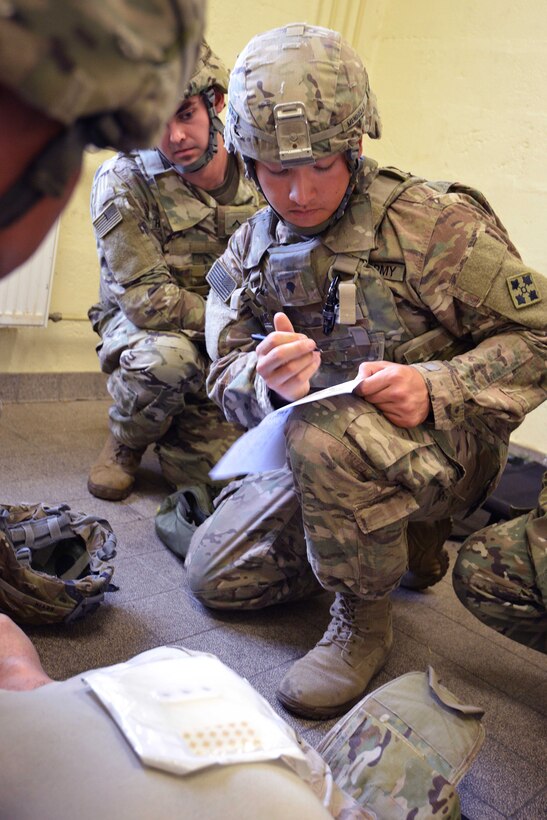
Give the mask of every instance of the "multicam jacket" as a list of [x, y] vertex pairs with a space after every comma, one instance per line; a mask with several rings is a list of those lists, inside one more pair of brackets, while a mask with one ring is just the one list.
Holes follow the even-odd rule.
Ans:
[[158, 149], [151, 149], [116, 155], [101, 166], [95, 177], [91, 197], [91, 210], [101, 268], [100, 301], [88, 313], [98, 334], [109, 320], [121, 312], [138, 329], [177, 331], [181, 329], [194, 339], [203, 340], [205, 301], [208, 290], [205, 275], [212, 263], [225, 250], [229, 236], [259, 208], [259, 196], [253, 184], [245, 178], [242, 167], [238, 162], [239, 181], [235, 195], [229, 204], [221, 205], [208, 193], [188, 183], [164, 161]]
[[[428, 385], [435, 429], [447, 431], [464, 424], [493, 439], [505, 437], [545, 398], [545, 333], [547, 310], [547, 280], [524, 265], [509, 237], [482, 194], [464, 186], [425, 182], [367, 161], [343, 217], [320, 236], [307, 239], [290, 231], [268, 207], [256, 215], [232, 237], [226, 251], [207, 275], [212, 288], [207, 305], [206, 345], [213, 362], [208, 380], [208, 393], [223, 409], [228, 419], [253, 427], [273, 408], [269, 389], [256, 371], [257, 359], [250, 333], [271, 331], [274, 311], [285, 310], [296, 330], [314, 338], [322, 354], [322, 365], [310, 384], [315, 389], [354, 377], [362, 360], [385, 359], [418, 367]], [[353, 291], [354, 315], [346, 324], [336, 324], [330, 336], [323, 334], [322, 312], [329, 286], [335, 274]]]

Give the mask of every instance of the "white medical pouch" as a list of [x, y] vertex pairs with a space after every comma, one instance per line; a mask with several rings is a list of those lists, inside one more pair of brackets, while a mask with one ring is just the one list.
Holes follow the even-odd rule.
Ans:
[[231, 670], [213, 655], [182, 649], [161, 647], [141, 654], [127, 662], [86, 673], [83, 678], [108, 711], [141, 761], [148, 766], [183, 775], [214, 764], [228, 764], [269, 760], [281, 758], [299, 772], [307, 768], [306, 756], [297, 743], [295, 733], [274, 711], [247, 681]]

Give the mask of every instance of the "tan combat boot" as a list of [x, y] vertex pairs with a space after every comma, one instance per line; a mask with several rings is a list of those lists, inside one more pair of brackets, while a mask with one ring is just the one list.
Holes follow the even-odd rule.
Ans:
[[301, 716], [314, 719], [330, 718], [344, 713], [361, 698], [370, 680], [385, 664], [393, 642], [391, 615], [391, 603], [387, 597], [377, 601], [367, 601], [353, 595], [337, 593], [330, 611], [332, 619], [323, 637], [314, 648], [292, 666], [282, 681], [276, 694], [281, 703], [289, 710]]
[[449, 564], [449, 555], [443, 546], [452, 529], [452, 519], [444, 519], [436, 522], [418, 521], [408, 523], [408, 558], [409, 568], [401, 580], [400, 586], [414, 590], [422, 590], [439, 582], [447, 572]]
[[119, 442], [113, 435], [109, 434], [106, 442], [98, 458], [91, 468], [88, 480], [88, 491], [96, 497], [114, 501], [121, 500], [128, 496], [134, 486], [135, 476], [146, 448], [133, 449]]

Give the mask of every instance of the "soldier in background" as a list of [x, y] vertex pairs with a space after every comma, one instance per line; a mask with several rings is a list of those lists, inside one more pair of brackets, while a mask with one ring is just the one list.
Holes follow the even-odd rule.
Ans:
[[223, 109], [228, 80], [227, 68], [203, 41], [197, 66], [175, 115], [169, 120], [157, 148], [114, 156], [100, 167], [93, 182], [91, 210], [101, 268], [100, 301], [88, 311], [94, 329], [102, 338], [97, 348], [102, 370], [109, 374], [108, 388], [113, 400], [109, 413], [110, 433], [101, 453], [89, 472], [88, 488], [93, 495], [110, 500], [124, 499], [131, 491], [143, 453], [149, 444], [155, 443], [164, 474], [171, 484], [209, 485], [208, 472], [239, 432], [207, 397], [203, 388], [208, 363], [204, 343], [205, 300], [209, 289], [204, 277], [211, 265], [224, 250], [229, 237], [257, 208], [260, 199], [253, 183], [246, 179], [241, 161], [225, 150], [219, 113]]
[[[225, 134], [228, 149], [237, 150], [270, 205], [239, 230], [209, 273], [206, 334], [211, 366], [207, 391], [231, 421], [253, 427], [274, 409], [316, 390], [361, 376], [353, 394], [305, 404], [292, 411], [285, 426], [288, 467], [235, 482], [224, 490], [214, 513], [194, 534], [187, 559], [190, 588], [203, 603], [214, 608], [258, 608], [304, 596], [321, 587], [333, 593], [332, 619], [321, 641], [288, 671], [276, 694], [285, 707], [306, 718], [326, 718], [342, 713], [357, 701], [389, 655], [393, 640], [390, 594], [401, 583], [420, 589], [440, 579], [448, 567], [441, 547], [450, 530], [450, 515], [478, 506], [494, 488], [505, 463], [510, 432], [545, 398], [545, 336], [547, 289], [544, 277], [526, 267], [502, 225], [481, 193], [461, 184], [429, 183], [361, 156], [362, 136], [380, 137], [380, 120], [365, 70], [357, 53], [335, 31], [294, 23], [255, 37], [242, 52], [231, 74]], [[251, 336], [268, 334], [258, 345]]]
[[0, 277], [5, 275], [29, 258], [65, 206], [78, 179], [84, 149], [87, 144], [124, 150], [153, 144], [177, 103], [177, 91], [187, 80], [194, 66], [203, 29], [203, 4], [197, 0], [144, 0], [137, 11], [134, 3], [103, 0], [87, 4], [70, 0], [53, 0], [38, 4], [29, 0], [11, 0], [0, 11], [0, 152]]

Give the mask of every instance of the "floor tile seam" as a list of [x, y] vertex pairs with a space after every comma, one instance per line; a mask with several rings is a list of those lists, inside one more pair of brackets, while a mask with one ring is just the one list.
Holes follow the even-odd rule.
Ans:
[[517, 813], [521, 812], [533, 803], [539, 797], [543, 794], [547, 794], [547, 785], [541, 788], [531, 797], [527, 799], [525, 803], [524, 803], [510, 815], [509, 814], [508, 820], [515, 820]]
[[247, 676], [248, 681], [252, 684], [254, 680], [260, 679], [266, 674], [275, 670], [278, 670], [287, 665], [292, 665], [293, 660], [292, 658], [288, 658], [275, 666], [267, 670], [260, 671]]
[[426, 648], [434, 652], [442, 658], [455, 666], [467, 674], [472, 676], [482, 683], [486, 685], [499, 694], [518, 700], [519, 704], [528, 708], [542, 717], [544, 717], [543, 713], [526, 702], [521, 700], [518, 696], [501, 689], [475, 672], [474, 674], [465, 666], [464, 666], [451, 656], [443, 654], [443, 651], [432, 649], [430, 645], [419, 640], [412, 634], [398, 627], [394, 631], [400, 632], [406, 636], [412, 638]]
[[[216, 629], [217, 625], [213, 625], [208, 628], [197, 628], [196, 631], [189, 632], [179, 637], [175, 636], [168, 639], [170, 643], [182, 643], [189, 638], [193, 638], [202, 634], [208, 633]], [[162, 634], [161, 629], [159, 631], [154, 625], [150, 625], [150, 631], [152, 635], [160, 641], [161, 645], [166, 645], [166, 640]]]
[[[488, 640], [488, 638], [470, 627], [456, 620], [445, 612], [434, 607], [431, 607], [456, 626], [459, 631], [464, 630], [471, 635], [476, 636], [484, 640]], [[540, 671], [544, 673], [545, 671], [540, 664], [527, 658], [523, 658], [522, 655], [515, 653], [510, 646], [503, 647], [503, 652], [509, 652], [516, 665], [519, 661], [528, 663]], [[419, 604], [423, 607], [428, 606], [424, 604]], [[493, 630], [492, 631], [499, 635], [502, 633], [498, 633]]]
[[[459, 630], [464, 629], [472, 635], [476, 635], [482, 639], [487, 639], [483, 634], [469, 626], [460, 622], [434, 604], [429, 605], [421, 602], [418, 598], [417, 603], [423, 607], [430, 607], [441, 614], [458, 627]], [[515, 659], [523, 660], [535, 666], [542, 671], [544, 671], [539, 663], [526, 659], [522, 658], [522, 656], [513, 651], [511, 647], [507, 646], [508, 647], [503, 647], [504, 651], [509, 652]], [[502, 635], [494, 630], [490, 630], [498, 635]], [[462, 608], [465, 612], [466, 610], [462, 603]], [[481, 623], [477, 618], [477, 623]]]
[[[151, 553], [141, 553], [133, 556], [137, 564], [142, 567], [144, 571], [153, 571], [155, 575], [159, 577], [167, 582], [170, 582], [170, 573], [167, 575], [165, 570], [151, 568], [147, 560], [150, 554]], [[178, 577], [176, 585], [175, 583], [175, 588], [178, 588], [180, 581]]]
[[310, 619], [297, 613], [293, 613], [293, 617], [303, 623], [307, 626], [317, 630], [318, 633], [322, 634], [326, 631], [328, 624], [328, 620], [323, 627], [319, 626]]
[[[494, 812], [503, 820], [509, 820], [509, 815], [500, 812], [499, 808], [494, 805], [483, 795], [478, 792], [470, 786], [465, 785], [465, 796], [468, 796]], [[472, 774], [472, 770], [464, 776], [464, 778], [455, 787], [461, 802], [462, 798], [461, 796], [460, 785], [464, 783], [465, 779], [469, 777], [470, 773]], [[480, 820], [477, 816], [473, 817], [466, 815], [467, 820]], [[462, 820], [464, 816], [462, 812]]]
[[[542, 775], [544, 779], [544, 785], [539, 787], [539, 789], [535, 796], [543, 791], [547, 787], [547, 783], [545, 780], [545, 769], [530, 761], [530, 758], [514, 748], [514, 747], [508, 745], [507, 742], [496, 736], [495, 731], [490, 728], [486, 733], [487, 739], [493, 740], [501, 747], [508, 752], [510, 756], [518, 758], [523, 762], [527, 770], [532, 770], [541, 777]], [[530, 798], [526, 798], [528, 802]]]
[[253, 675], [248, 678], [250, 680], [255, 677], [259, 677], [265, 674], [274, 672], [284, 666], [288, 663], [292, 663], [297, 658], [302, 657], [297, 654], [293, 655], [295, 656], [288, 657], [276, 664], [269, 666], [258, 672], [253, 673]]
[[[523, 660], [536, 668], [541, 672], [546, 673], [541, 661], [524, 657], [513, 649], [511, 645], [505, 646], [501, 647], [504, 652], [509, 652], [516, 662]], [[488, 639], [485, 635], [469, 626], [458, 621], [453, 618], [446, 612], [434, 605], [431, 608], [439, 612], [453, 623], [457, 625], [459, 629], [464, 629], [472, 635], [476, 635], [482, 639]], [[491, 628], [488, 629], [493, 633], [505, 639], [511, 644], [516, 642]], [[525, 647], [525, 645], [518, 643], [518, 647]], [[543, 654], [539, 653], [542, 658], [546, 658]], [[478, 624], [482, 623], [477, 619]], [[527, 647], [532, 651], [537, 651]], [[482, 625], [488, 628], [487, 625]], [[496, 647], [499, 644], [495, 643]]]

